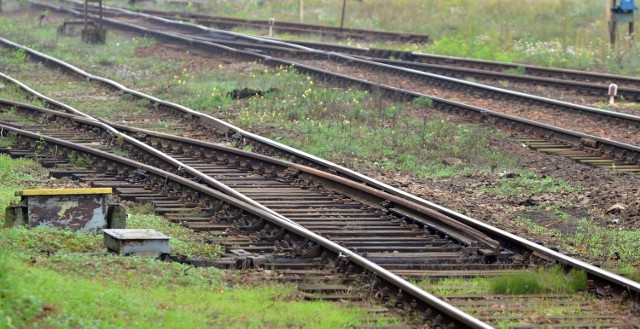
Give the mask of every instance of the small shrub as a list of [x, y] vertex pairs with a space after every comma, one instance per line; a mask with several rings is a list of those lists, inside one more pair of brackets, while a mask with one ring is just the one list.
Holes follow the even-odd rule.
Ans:
[[433, 101], [431, 98], [425, 97], [417, 97], [412, 101], [412, 105], [418, 108], [429, 108], [433, 107]]

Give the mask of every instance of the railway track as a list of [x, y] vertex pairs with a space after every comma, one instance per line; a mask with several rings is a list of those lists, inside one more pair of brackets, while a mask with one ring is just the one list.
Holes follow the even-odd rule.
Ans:
[[[184, 44], [206, 51], [247, 60], [256, 60], [268, 65], [277, 66], [295, 65], [299, 72], [315, 76], [331, 84], [339, 84], [343, 86], [355, 86], [383, 93], [400, 100], [408, 100], [420, 97], [431, 98], [436, 109], [493, 121], [527, 131], [527, 136], [523, 136], [523, 142], [543, 151], [570, 157], [586, 163], [610, 168], [614, 167], [632, 173], [637, 173], [638, 145], [635, 129], [638, 125], [638, 117], [621, 113], [600, 110], [480, 85], [464, 81], [386, 66], [381, 67], [371, 62], [331, 53], [330, 57], [338, 59], [344, 70], [339, 72], [326, 61], [313, 60], [316, 66], [306, 65], [304, 61], [288, 58], [278, 59], [255, 51], [240, 50], [219, 44], [197, 40], [180, 34], [163, 32], [158, 19], [153, 19], [153, 25], [146, 28], [111, 20], [105, 22], [123, 30], [154, 36], [162, 40]], [[329, 55], [315, 50], [286, 48], [284, 43], [277, 47], [290, 57], [295, 57], [302, 53], [316, 57]], [[435, 85], [438, 93], [450, 93], [450, 89], [459, 90], [454, 97], [469, 101], [469, 105], [433, 96], [434, 90], [431, 84]], [[369, 72], [353, 67], [376, 68], [375, 76], [382, 76], [381, 81], [371, 81], [356, 78], [352, 76], [370, 76]], [[206, 31], [201, 28], [182, 23], [171, 23], [172, 27], [179, 24], [180, 29]], [[505, 113], [487, 109], [489, 100], [500, 107]], [[553, 126], [558, 124], [579, 130], [583, 133], [569, 131]], [[45, 6], [50, 9], [70, 11], [56, 6]], [[416, 89], [415, 84], [422, 85], [417, 92], [400, 88]], [[475, 100], [477, 95], [483, 95], [479, 102]], [[529, 118], [516, 118], [520, 115], [529, 115]], [[519, 105], [511, 110], [514, 101]], [[413, 85], [406, 85], [410, 78]], [[577, 120], [573, 113], [580, 113]]]
[[[529, 92], [535, 87], [542, 87], [546, 89], [535, 88], [536, 93], [553, 96], [558, 94], [558, 89], [561, 93], [577, 95], [574, 99], [584, 98], [601, 100], [606, 98], [609, 83], [615, 83], [619, 85], [619, 97], [627, 101], [638, 102], [640, 93], [640, 78], [573, 70], [548, 68], [522, 64], [515, 64], [415, 53], [386, 49], [362, 48], [314, 42], [287, 41], [288, 44], [302, 46], [310, 49], [334, 52], [354, 56], [361, 59], [369, 60], [384, 64], [461, 79], [474, 80], [480, 83], [501, 87], [508, 84], [510, 89], [520, 90], [524, 92]], [[192, 30], [191, 36], [224, 44], [231, 38], [238, 40], [239, 36], [208, 35]], [[142, 11], [142, 13], [170, 20], [175, 18], [176, 13], [165, 13], [158, 11]], [[284, 56], [281, 49], [263, 44], [260, 50], [273, 55]], [[231, 46], [240, 48], [245, 47], [250, 48], [256, 44], [244, 44], [237, 42]], [[127, 11], [117, 11], [113, 14], [121, 16], [127, 16]]]
[[[263, 216], [257, 218], [251, 208], [240, 211], [202, 196], [191, 186], [172, 179], [168, 184], [169, 173], [157, 178], [146, 163], [152, 163], [183, 176], [179, 169], [162, 164], [147, 151], [134, 149], [100, 127], [96, 121], [77, 118], [67, 114], [3, 100], [3, 108], [11, 110], [13, 123], [3, 120], [3, 128], [20, 136], [8, 151], [15, 156], [32, 156], [49, 166], [56, 165], [51, 171], [54, 176], [72, 176], [98, 187], [112, 187], [120, 197], [134, 201], [153, 203], [157, 212], [194, 230], [207, 232], [212, 242], [226, 246], [226, 257], [216, 260], [179, 260], [190, 264], [235, 268], [258, 267], [284, 273], [284, 277], [296, 281], [307, 299], [344, 299], [358, 301], [370, 296], [381, 299], [384, 305], [411, 315], [421, 314], [427, 324], [454, 326], [433, 312], [429, 306], [418, 309], [416, 296], [404, 287], [394, 293], [388, 286], [377, 283], [376, 274], [364, 273], [339, 256], [328, 257], [324, 246], [307, 237], [298, 237]], [[505, 249], [489, 247], [493, 240], [468, 228], [448, 227], [434, 218], [420, 217], [419, 206], [358, 186], [338, 177], [306, 167], [213, 144], [124, 126], [112, 126], [168, 153], [175, 159], [204, 173], [248, 196], [298, 224], [359, 254], [385, 268], [406, 278], [416, 280], [444, 277], [475, 277], [503, 275], [507, 273], [518, 276], [518, 270], [541, 266], [550, 260], [540, 259], [527, 253], [517, 254]], [[563, 309], [563, 313], [548, 323], [577, 326], [627, 327], [630, 319], [612, 312], [584, 315], [580, 312], [601, 306], [602, 302], [596, 299], [589, 301], [582, 296], [569, 294], [512, 296], [465, 293], [465, 287], [458, 287], [458, 294], [443, 296], [455, 305], [465, 306], [493, 324], [525, 318], [540, 310], [536, 302]], [[103, 151], [117, 147], [127, 153], [127, 157], [143, 162], [126, 167], [106, 155], [67, 145], [45, 136], [65, 137]], [[21, 127], [40, 131], [30, 135], [9, 126], [24, 122], [48, 122], [46, 131], [38, 124]], [[469, 300], [487, 300], [504, 306], [494, 310], [476, 301], [470, 309]], [[63, 159], [90, 157], [84, 169]], [[610, 289], [605, 291], [604, 298], [614, 299]], [[617, 299], [623, 304], [628, 295], [623, 294]], [[25, 118], [16, 121], [16, 115], [24, 113]], [[318, 277], [332, 277], [329, 283]], [[353, 274], [359, 274], [360, 281], [352, 278]]]
[[[611, 296], [612, 299], [616, 299], [622, 301], [621, 297], [625, 295], [625, 294], [621, 292], [630, 287], [626, 285], [629, 284], [628, 280], [623, 279], [619, 278], [612, 280], [605, 275], [594, 268], [581, 263], [576, 261], [569, 258], [564, 258], [550, 251], [540, 247], [535, 247], [535, 244], [525, 242], [517, 239], [507, 240], [505, 235], [498, 230], [493, 229], [492, 233], [483, 232], [479, 232], [491, 238], [492, 239], [496, 239], [496, 237], [500, 237], [501, 241], [500, 244], [505, 247], [504, 253], [512, 253], [520, 256], [514, 258], [513, 263], [521, 263], [515, 265], [526, 264], [531, 264], [528, 262], [533, 262], [534, 266], [538, 264], [535, 263], [539, 261], [544, 262], [549, 261], [553, 262], [556, 261], [569, 264], [573, 263], [582, 265], [582, 268], [586, 269], [589, 274], [594, 281], [594, 287], [597, 293], [603, 296]], [[403, 195], [399, 192], [389, 188], [389, 192], [393, 192], [398, 199], [393, 199], [393, 195], [389, 193], [390, 200], [385, 199], [381, 204], [374, 202], [374, 208], [379, 207], [378, 209], [381, 209], [383, 215], [389, 215], [398, 217], [402, 220], [408, 219], [414, 222], [415, 220], [410, 213], [408, 217], [406, 213], [388, 212], [382, 211], [382, 209], [389, 209], [389, 207], [393, 208], [397, 207], [397, 203], [402, 204], [403, 200], [411, 199], [412, 197]], [[166, 147], [165, 151], [173, 152], [175, 150], [176, 155], [185, 156], [185, 150], [189, 150], [191, 148], [188, 146], [178, 147], [176, 143], [170, 147]], [[427, 273], [436, 277], [449, 276], [455, 274], [450, 272], [444, 271], [443, 272], [441, 268], [432, 272], [428, 272], [425, 268], [421, 268], [423, 277]], [[243, 164], [242, 160], [238, 161], [234, 158], [233, 161], [229, 160], [227, 165], [223, 159], [221, 162], [223, 166], [232, 167], [237, 166], [236, 169], [240, 169], [240, 172]], [[143, 198], [154, 197], [163, 197], [156, 195], [149, 195], [148, 193], [144, 193], [147, 195], [138, 195], [135, 193], [143, 193], [139, 190], [126, 190], [123, 192], [130, 192], [129, 195], [133, 197], [139, 197]], [[333, 219], [337, 222], [337, 227], [334, 227], [335, 230], [342, 231], [347, 230], [350, 228], [344, 224], [344, 215], [341, 219], [337, 220]], [[461, 297], [459, 297], [459, 301], [461, 305], [467, 303], [468, 305], [468, 301], [479, 297], [470, 297], [469, 294], [465, 295], [461, 293]], [[211, 120], [208, 122], [218, 124], [218, 127], [223, 127], [227, 130], [223, 135], [229, 135], [230, 126], [213, 120]], [[264, 234], [261, 229], [259, 235], [263, 237], [268, 240], [270, 236], [274, 235], [273, 230], [269, 231], [265, 229]], [[347, 171], [340, 168], [334, 167], [333, 171], [337, 169], [341, 170], [340, 174], [348, 177], [350, 175], [353, 177], [361, 178], [355, 174], [351, 174]], [[413, 222], [410, 224], [406, 224], [405, 230], [408, 230], [408, 232], [413, 232], [410, 234], [415, 234], [414, 230], [416, 227], [412, 225], [420, 225]], [[581, 318], [575, 318], [574, 324], [582, 324], [587, 323], [589, 317], [585, 317]], [[604, 323], [599, 320], [608, 321], [612, 319], [607, 315], [603, 315], [603, 318], [591, 318], [598, 323]], [[197, 158], [201, 158], [201, 152], [197, 151], [193, 152], [192, 155], [190, 151], [186, 151], [187, 155], [193, 157]], [[514, 298], [507, 296], [493, 296], [496, 300], [500, 300], [505, 301]], [[247, 133], [242, 133], [243, 137], [248, 139], [251, 138], [257, 138], [254, 140], [262, 140], [258, 136], [252, 136]], [[532, 297], [526, 297], [523, 299], [528, 299], [530, 303], [529, 304], [535, 303], [537, 300], [534, 298], [540, 298], [540, 296], [534, 296]], [[261, 145], [264, 149], [265, 145], [270, 148], [278, 148], [276, 143], [268, 144], [270, 143], [265, 143]], [[173, 186], [171, 189], [173, 190], [172, 194], [183, 195], [177, 187]], [[296, 155], [301, 158], [305, 158], [306, 156], [306, 161], [311, 162], [312, 158], [299, 153]], [[80, 73], [77, 69], [67, 66], [64, 69], [75, 72], [74, 74], [78, 74]], [[154, 100], [157, 105], [161, 105], [160, 108], [164, 108], [164, 106], [167, 106], [166, 102], [162, 102], [158, 100]], [[286, 246], [291, 246], [290, 242], [286, 242], [289, 240], [284, 239], [285, 243], [278, 239], [281, 248], [283, 244]], [[627, 293], [627, 298], [631, 300], [635, 299], [635, 294], [632, 290], [631, 293]], [[325, 167], [331, 167], [331, 165], [325, 162], [324, 163], [316, 161], [316, 166], [321, 165]], [[311, 184], [305, 183], [307, 188], [310, 189], [317, 188], [318, 184]], [[101, 81], [98, 77], [92, 76], [89, 78], [94, 81], [99, 81], [105, 83], [108, 81], [102, 80]], [[370, 180], [367, 180], [368, 185], [375, 185], [382, 186], [381, 184]], [[408, 300], [408, 304], [403, 304], [405, 308], [411, 309], [412, 300]], [[625, 319], [618, 318], [608, 323], [617, 324], [621, 324], [615, 321], [624, 321]], [[107, 167], [108, 170], [109, 165], [103, 162], [102, 164], [98, 163], [97, 167]], [[487, 271], [487, 275], [495, 275], [501, 273], [494, 271]], [[555, 296], [563, 299], [569, 300], [572, 298], [565, 295], [566, 296]], [[447, 211], [451, 214], [459, 218], [455, 219], [462, 219], [459, 214], [457, 215], [451, 211]], [[312, 289], [308, 291], [322, 290], [317, 287], [305, 287]], [[52, 58], [48, 58], [45, 60], [51, 64], [55, 62]], [[592, 305], [584, 308], [593, 308], [595, 307], [600, 308], [601, 305]], [[252, 163], [250, 168], [260, 168], [260, 166]], [[428, 204], [424, 200], [417, 204], [424, 206]], [[394, 269], [400, 274], [404, 274], [401, 268]], [[326, 190], [328, 186], [333, 184], [322, 184], [323, 189]], [[437, 208], [440, 213], [448, 212], [441, 208], [442, 207]], [[240, 226], [246, 227], [247, 223], [245, 219], [244, 224], [241, 220]], [[277, 206], [277, 202], [281, 202], [283, 200], [265, 200], [268, 201], [273, 201]], [[148, 136], [144, 138], [150, 138], [151, 133], [140, 134]], [[377, 296], [382, 296], [384, 297], [386, 293], [383, 291]], [[190, 112], [182, 112], [195, 116], [197, 114]], [[168, 200], [169, 202], [180, 203], [184, 203], [184, 201], [180, 202], [176, 202], [173, 200]], [[186, 193], [185, 200], [188, 201], [189, 193]], [[41, 56], [33, 52], [32, 55], [36, 57]], [[160, 141], [161, 148], [165, 148], [164, 144]], [[526, 257], [525, 252], [528, 252], [532, 255]], [[513, 308], [509, 308], [509, 313], [518, 307]], [[191, 161], [194, 158], [186, 159], [182, 158], [181, 160], [187, 160]], [[244, 163], [244, 169], [247, 170], [246, 161]], [[321, 225], [327, 225], [329, 228], [329, 224], [323, 223], [318, 223]], [[341, 289], [345, 289], [345, 285], [340, 286], [338, 285]], [[277, 245], [273, 243], [273, 248], [277, 249]], [[394, 266], [395, 263], [392, 260], [390, 266]], [[177, 212], [181, 214], [185, 214], [182, 210]], [[210, 168], [213, 169], [229, 169], [227, 168]], [[164, 207], [170, 209], [175, 209], [175, 207]], [[373, 209], [361, 209], [366, 211], [370, 211]], [[485, 227], [478, 231], [486, 231]], [[372, 256], [376, 256], [376, 252], [372, 252]], [[284, 148], [280, 147], [280, 152], [282, 152]], [[486, 270], [485, 266], [480, 268], [483, 270]], [[223, 175], [227, 172], [222, 171], [221, 175]], [[155, 144], [158, 144], [158, 140], [155, 140]], [[340, 179], [336, 178], [334, 179], [340, 182]], [[375, 210], [373, 210], [374, 214], [380, 216], [380, 214], [375, 214]], [[477, 253], [481, 251], [479, 249], [475, 251]], [[171, 214], [171, 211], [167, 211], [166, 213]], [[189, 220], [184, 220], [185, 223], [189, 222]], [[135, 94], [129, 90], [128, 93]], [[42, 60], [45, 57], [38, 57]], [[111, 85], [112, 89], [116, 85]], [[203, 147], [200, 143], [198, 147]], [[209, 162], [214, 159], [209, 158]], [[347, 181], [347, 185], [352, 184]], [[276, 237], [279, 232], [275, 232]], [[332, 291], [328, 287], [327, 291]], [[109, 172], [114, 173], [113, 169]], [[156, 182], [157, 184], [162, 185], [161, 183]], [[363, 220], [364, 223], [369, 220]], [[467, 223], [473, 223], [471, 220]], [[393, 223], [394, 224], [398, 224], [401, 222]], [[332, 199], [335, 197], [331, 196], [330, 198]], [[391, 203], [387, 203], [387, 201], [391, 201]], [[211, 230], [211, 232], [215, 232], [215, 230]], [[602, 285], [602, 281], [606, 282]], [[29, 144], [33, 147], [34, 144]], [[314, 217], [318, 214], [314, 214], [313, 213]], [[609, 285], [609, 288], [604, 288]], [[390, 221], [393, 220], [386, 218]], [[348, 241], [351, 242], [357, 242], [355, 241]], [[135, 95], [141, 95], [139, 93]], [[6, 129], [9, 129], [8, 125]], [[266, 142], [263, 138], [263, 142]], [[217, 161], [215, 165], [218, 165]], [[235, 164], [239, 162], [239, 165]], [[105, 181], [109, 181], [107, 178]], [[163, 204], [167, 206], [167, 203]], [[208, 209], [205, 206], [204, 209]], [[427, 208], [433, 208], [432, 206]], [[327, 221], [324, 218], [323, 221]], [[276, 242], [274, 241], [268, 241], [270, 242]], [[536, 258], [540, 256], [540, 259]], [[400, 268], [400, 265], [396, 266]], [[394, 294], [388, 294], [390, 296]], [[566, 324], [569, 321], [565, 321]], [[383, 225], [377, 225], [380, 226], [385, 226]], [[410, 258], [415, 258], [413, 257], [407, 257]], [[203, 118], [205, 116], [200, 116]], [[197, 220], [193, 222], [198, 222]], [[526, 259], [528, 261], [523, 261]], [[505, 303], [505, 305], [510, 303]], [[151, 144], [154, 144], [152, 141]], [[413, 197], [414, 199], [418, 198]], [[194, 147], [196, 150], [198, 149]], [[333, 192], [334, 194], [337, 192]], [[370, 207], [373, 205], [369, 205]], [[320, 230], [321, 228], [317, 228]], [[330, 230], [330, 228], [326, 229]], [[465, 254], [467, 257], [469, 256]], [[258, 260], [259, 262], [262, 260]], [[557, 257], [559, 258], [552, 258]], [[453, 266], [452, 264], [449, 265]], [[604, 276], [605, 278], [601, 277]], [[205, 153], [206, 156], [206, 150]]]

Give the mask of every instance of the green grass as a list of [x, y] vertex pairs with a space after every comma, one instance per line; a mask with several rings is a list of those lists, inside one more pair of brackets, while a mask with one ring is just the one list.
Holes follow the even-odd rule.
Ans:
[[343, 327], [357, 324], [366, 316], [362, 311], [347, 308], [341, 309], [329, 303], [317, 302], [299, 302], [293, 287], [266, 285], [248, 288], [228, 286], [218, 281], [219, 271], [208, 269], [198, 269], [176, 264], [138, 258], [113, 257], [97, 258], [70, 256], [31, 261], [2, 250], [0, 255], [0, 316], [2, 327], [56, 327], [109, 328], [125, 327], [146, 328], [195, 328], [223, 326], [230, 328], [280, 328], [284, 327], [327, 328]]
[[220, 246], [204, 243], [204, 236], [196, 233], [183, 226], [167, 221], [165, 218], [155, 215], [140, 208], [133, 208], [127, 221], [127, 228], [147, 228], [151, 227], [158, 231], [171, 237], [170, 244], [171, 253], [185, 255], [191, 257], [195, 256], [199, 257], [216, 258], [221, 254], [223, 250]]
[[559, 266], [553, 266], [549, 268], [539, 268], [538, 270], [522, 271], [507, 274], [497, 277], [475, 277], [470, 279], [456, 278], [449, 278], [441, 279], [434, 283], [429, 280], [418, 282], [417, 285], [422, 287], [427, 291], [433, 294], [439, 295], [474, 294], [515, 294], [513, 295], [548, 293], [572, 293], [586, 289], [586, 273], [578, 270], [572, 270], [566, 274]]
[[553, 215], [560, 224], [572, 227], [571, 233], [563, 234], [559, 228], [542, 226], [538, 223], [530, 219], [517, 216], [515, 223], [519, 229], [541, 238], [543, 237], [568, 245], [567, 252], [579, 254], [583, 257], [589, 259], [591, 263], [597, 264], [610, 271], [626, 273], [635, 273], [640, 267], [640, 233], [636, 230], [621, 229], [610, 225], [612, 217], [596, 216], [590, 218], [579, 216], [575, 217], [567, 214], [563, 214], [561, 210], [556, 210]]
[[[578, 232], [569, 238], [573, 245], [581, 251], [585, 252], [592, 257], [596, 262], [604, 264], [607, 267], [623, 267], [620, 269], [628, 269], [629, 266], [634, 267], [640, 267], [640, 231], [636, 230], [631, 230], [613, 229], [604, 225], [599, 224], [591, 219], [585, 218], [579, 221]], [[613, 264], [609, 264], [609, 260], [616, 258], [616, 251], [621, 259]]]
[[[26, 93], [21, 90], [18, 85], [13, 84], [5, 81], [3, 81], [4, 88], [0, 88], [0, 98], [2, 98], [38, 106], [42, 106], [42, 102], [37, 100], [32, 100], [28, 97]], [[11, 52], [3, 52], [3, 55], [9, 53]], [[17, 65], [20, 66], [25, 65], [25, 63]]]
[[[12, 76], [39, 92], [45, 95], [61, 101], [89, 115], [104, 118], [110, 120], [118, 120], [128, 116], [141, 115], [148, 113], [152, 106], [147, 100], [139, 100], [127, 94], [120, 95], [99, 84], [74, 78], [60, 71], [44, 67], [40, 64], [29, 61], [24, 62], [11, 66]], [[178, 121], [165, 118], [151, 116], [144, 124], [148, 128], [163, 132], [175, 133], [179, 126]], [[43, 106], [44, 102], [38, 101], [25, 100], [25, 94], [12, 84], [6, 90], [0, 91], [0, 97], [33, 104], [39, 106]], [[39, 72], [45, 71], [56, 80], [41, 80]], [[0, 47], [0, 55], [10, 55], [17, 52]], [[0, 58], [0, 64], [6, 64], [5, 58]], [[101, 61], [100, 55], [94, 60]], [[66, 56], [73, 60], [75, 56]]]
[[[429, 108], [432, 104], [431, 99], [419, 98], [411, 103], [391, 103], [375, 93], [351, 89], [342, 91], [315, 85], [311, 78], [301, 79], [291, 68], [281, 67], [273, 74], [258, 72], [252, 73], [256, 81], [266, 88], [280, 89], [286, 85], [286, 92], [275, 92], [250, 99], [247, 106], [232, 120], [238, 125], [266, 131], [271, 127], [277, 127], [270, 137], [318, 156], [344, 163], [353, 168], [364, 170], [373, 167], [385, 170], [394, 170], [414, 173], [421, 177], [441, 177], [481, 171], [488, 171], [492, 168], [510, 168], [516, 160], [499, 152], [497, 147], [492, 147], [490, 141], [499, 136], [477, 125], [459, 125], [440, 118], [420, 120], [408, 113], [413, 109]], [[442, 160], [449, 157], [461, 158], [463, 164], [454, 168], [443, 165]]]
[[490, 279], [485, 277], [475, 277], [470, 279], [464, 278], [447, 278], [441, 279], [434, 283], [430, 280], [426, 280], [416, 283], [416, 285], [435, 295], [445, 295], [468, 294], [485, 294], [489, 293], [489, 289]]
[[548, 269], [539, 268], [537, 271], [524, 271], [517, 273], [506, 274], [489, 281], [489, 291], [494, 294], [516, 294], [561, 293], [573, 293], [585, 289], [587, 284], [587, 277], [585, 272], [576, 270], [572, 270], [565, 274], [561, 268], [557, 267], [552, 267]]

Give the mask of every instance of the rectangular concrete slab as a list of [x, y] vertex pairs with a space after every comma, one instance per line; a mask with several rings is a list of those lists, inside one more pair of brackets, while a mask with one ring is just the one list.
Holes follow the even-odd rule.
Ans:
[[104, 229], [104, 243], [109, 250], [120, 254], [129, 255], [146, 256], [157, 257], [163, 254], [169, 254], [169, 237], [162, 233], [149, 229]]

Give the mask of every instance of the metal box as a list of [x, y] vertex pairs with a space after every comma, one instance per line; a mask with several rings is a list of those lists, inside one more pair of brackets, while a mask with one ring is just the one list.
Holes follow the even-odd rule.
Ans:
[[634, 1], [635, 0], [621, 0], [620, 2], [619, 9], [623, 11], [633, 11], [637, 9], [635, 6]]
[[615, 19], [615, 23], [617, 24], [624, 23], [630, 23], [634, 21], [634, 13], [635, 12], [632, 11], [628, 12], [614, 12], [613, 15]]
[[144, 256], [157, 257], [164, 254], [169, 254], [169, 237], [157, 231], [149, 229], [104, 229], [104, 243], [109, 250], [119, 254], [128, 255]]

